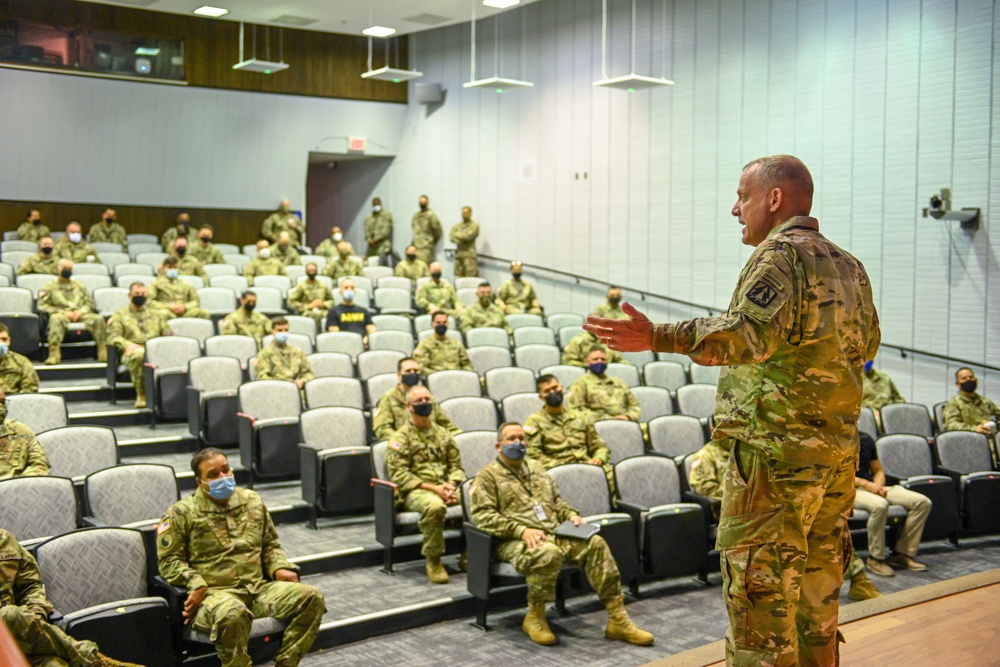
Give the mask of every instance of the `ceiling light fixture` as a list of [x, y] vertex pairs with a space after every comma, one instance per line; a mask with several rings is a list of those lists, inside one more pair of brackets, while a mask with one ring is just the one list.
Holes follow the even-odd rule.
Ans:
[[607, 71], [607, 0], [602, 0], [602, 80], [593, 82], [594, 87], [615, 88], [632, 93], [636, 91], [675, 85], [673, 81], [662, 78], [657, 78], [635, 74], [636, 24], [636, 1], [632, 0], [631, 9], [630, 40], [630, 55], [629, 74], [612, 78], [609, 78]]
[[[270, 61], [270, 30], [265, 25], [266, 44], [265, 59], [258, 59], [254, 57], [244, 60], [244, 41], [245, 29], [244, 24], [241, 20], [239, 39], [239, 62], [233, 65], [233, 69], [237, 70], [270, 74], [288, 69], [290, 65], [283, 61], [283, 29], [279, 28], [279, 49], [278, 53], [279, 61]], [[256, 26], [253, 27], [252, 46], [253, 55], [256, 56]]]
[[501, 9], [505, 9], [512, 6], [519, 4], [520, 0], [483, 0], [482, 4], [485, 6]]
[[229, 13], [229, 10], [222, 8], [205, 5], [194, 10], [193, 13], [199, 15], [213, 17], [220, 17]]
[[476, 79], [476, 0], [472, 0], [471, 43], [470, 81], [463, 83], [464, 88], [494, 89], [497, 94], [503, 93], [505, 89], [530, 88], [534, 87], [534, 83], [527, 81], [502, 77], [500, 71], [500, 22], [502, 14], [494, 17], [495, 24], [494, 57], [495, 72], [494, 76], [482, 79]]
[[[373, 69], [373, 37], [378, 36], [383, 37], [395, 33], [395, 29], [385, 28], [380, 29], [388, 32], [381, 35], [375, 35], [368, 32], [374, 28], [369, 28], [362, 32], [369, 34], [368, 43], [367, 71], [361, 74], [361, 78], [366, 79], [400, 83], [422, 77], [423, 73], [419, 71], [390, 67], [389, 63], [390, 59], [389, 54], [390, 42], [387, 38], [384, 43], [385, 49], [385, 66], [378, 69]], [[369, 22], [374, 24], [374, 0], [371, 0]], [[398, 37], [395, 41], [396, 45], [396, 65], [399, 64], [398, 46], [399, 42]]]
[[139, 47], [135, 49], [135, 55], [142, 56], [158, 56], [160, 52], [160, 49], [156, 47]]
[[363, 30], [362, 29], [362, 34], [372, 37], [383, 38], [388, 37], [396, 33], [396, 29], [382, 26], [372, 26]]

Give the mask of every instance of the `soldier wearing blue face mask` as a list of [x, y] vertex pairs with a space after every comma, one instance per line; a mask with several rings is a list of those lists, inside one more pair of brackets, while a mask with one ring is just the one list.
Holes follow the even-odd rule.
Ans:
[[256, 377], [260, 380], [266, 379], [289, 380], [294, 382], [300, 390], [304, 389], [304, 384], [314, 378], [309, 362], [304, 352], [297, 347], [288, 343], [290, 326], [285, 318], [279, 316], [273, 320], [273, 327], [274, 337], [271, 344], [265, 347], [258, 354], [256, 358]]
[[364, 345], [367, 345], [367, 334], [377, 331], [368, 309], [355, 303], [356, 294], [354, 280], [345, 277], [341, 282], [339, 287], [340, 303], [330, 310], [326, 320], [327, 331], [332, 332], [344, 331], [358, 334], [362, 336]]
[[179, 278], [179, 259], [175, 256], [169, 256], [163, 260], [161, 267], [161, 273], [148, 287], [149, 307], [157, 311], [167, 319], [179, 317], [210, 319], [209, 311], [199, 307], [199, 298], [196, 290], [193, 285]]
[[905, 402], [891, 378], [887, 373], [874, 368], [874, 361], [868, 360], [864, 366], [862, 401], [862, 406], [871, 408], [877, 416], [881, 408], [887, 404]]
[[582, 412], [594, 421], [613, 419], [639, 421], [641, 409], [637, 399], [623, 380], [613, 376], [606, 375], [607, 365], [607, 356], [602, 346], [596, 346], [591, 349], [586, 358], [588, 372], [576, 380], [566, 392], [565, 399], [568, 407]]

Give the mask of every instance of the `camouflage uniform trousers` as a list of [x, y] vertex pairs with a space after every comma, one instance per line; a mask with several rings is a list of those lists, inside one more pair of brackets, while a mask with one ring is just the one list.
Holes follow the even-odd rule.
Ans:
[[186, 318], [211, 319], [211, 313], [207, 310], [199, 307], [189, 308], [183, 313], [179, 315], [170, 310], [169, 307], [164, 304], [163, 306], [158, 308], [158, 312], [167, 320], [178, 318]]
[[145, 395], [145, 374], [144, 370], [145, 356], [145, 349], [144, 345], [139, 345], [139, 348], [126, 355], [122, 349], [121, 362], [127, 367], [137, 395]]
[[247, 652], [249, 632], [254, 618], [274, 617], [288, 622], [279, 650], [275, 658], [275, 664], [283, 667], [297, 665], [312, 645], [316, 637], [325, 609], [323, 594], [313, 586], [283, 581], [274, 581], [265, 583], [256, 596], [237, 589], [212, 589], [205, 598], [193, 622], [194, 629], [209, 634], [216, 648], [223, 667], [251, 667], [252, 662]]
[[839, 664], [837, 620], [846, 551], [844, 537], [854, 498], [854, 465], [853, 460], [836, 467], [796, 467], [770, 458], [766, 453], [743, 442], [734, 442], [726, 474], [717, 543], [721, 558], [724, 597], [729, 617], [726, 645], [727, 665], [779, 667], [809, 666], [826, 667]]
[[455, 256], [454, 273], [455, 277], [479, 277], [478, 260], [478, 256], [474, 254], [470, 255]]
[[598, 534], [587, 540], [570, 539], [551, 536], [531, 550], [521, 539], [504, 541], [496, 549], [496, 555], [499, 560], [510, 563], [518, 573], [525, 577], [528, 591], [527, 596], [529, 605], [555, 601], [557, 580], [564, 563], [570, 563], [583, 569], [589, 583], [603, 603], [622, 595], [620, 574], [617, 565], [605, 540]]
[[[104, 345], [107, 338], [106, 334], [107, 322], [100, 314], [90, 313], [80, 315], [78, 323], [83, 324], [90, 333], [98, 346]], [[71, 323], [68, 317], [62, 313], [54, 313], [49, 316], [48, 323], [48, 345], [53, 346], [59, 346], [63, 342], [68, 327]]]
[[445, 544], [443, 532], [447, 506], [442, 498], [432, 491], [416, 489], [407, 494], [404, 501], [404, 506], [407, 511], [420, 512], [418, 527], [423, 537], [421, 553], [425, 558], [438, 557], [445, 553]]
[[98, 647], [93, 642], [75, 640], [58, 627], [40, 619], [27, 606], [7, 605], [0, 609], [0, 617], [10, 630], [22, 652], [29, 658], [29, 662], [34, 666], [63, 667], [68, 664], [74, 667], [90, 665], [98, 660]]

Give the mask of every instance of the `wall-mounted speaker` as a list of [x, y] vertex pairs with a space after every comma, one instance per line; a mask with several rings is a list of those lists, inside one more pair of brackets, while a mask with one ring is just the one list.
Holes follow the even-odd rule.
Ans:
[[432, 104], [440, 104], [443, 100], [443, 91], [440, 83], [414, 83], [416, 98], [419, 103], [427, 105]]

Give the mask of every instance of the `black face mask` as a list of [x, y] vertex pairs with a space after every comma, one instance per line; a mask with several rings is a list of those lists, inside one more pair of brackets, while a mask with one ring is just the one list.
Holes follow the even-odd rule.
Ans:
[[52, 253], [54, 248], [50, 246], [48, 247], [42, 247], [41, 249], [42, 253], [47, 254], [47, 255]]
[[138, 296], [133, 296], [131, 299], [132, 303], [137, 307], [142, 307], [146, 303], [147, 297], [144, 295], [140, 295]]
[[512, 273], [512, 276], [514, 280], [520, 280], [522, 277], [522, 273]]
[[419, 372], [410, 372], [401, 374], [401, 380], [404, 385], [409, 386], [415, 386], [420, 383], [420, 377]]
[[115, 217], [107, 217], [109, 218], [105, 218], [105, 222], [108, 224], [111, 224], [115, 222]]
[[244, 308], [248, 313], [253, 311], [255, 307], [255, 303], [246, 303], [245, 305], [244, 303]]
[[440, 272], [434, 272], [430, 274], [433, 280], [438, 280], [442, 277], [442, 273]]
[[419, 204], [420, 208], [422, 211], [426, 211], [428, 207], [428, 204]]
[[190, 228], [190, 224], [188, 223], [182, 223], [178, 229], [178, 233], [181, 234], [187, 234]]
[[33, 221], [33, 224], [38, 225], [39, 225], [42, 223], [42, 219], [37, 219]]
[[60, 274], [63, 278], [70, 279], [73, 273], [71, 269], [61, 269]]
[[974, 380], [968, 380], [960, 384], [961, 390], [968, 393], [972, 393], [976, 391], [978, 384], [977, 380], [973, 379]]
[[212, 237], [208, 236], [203, 236], [198, 238], [202, 241], [207, 243], [212, 241]]
[[418, 255], [414, 254], [409, 254], [409, 252], [406, 256], [408, 260], [412, 261], [416, 259]]
[[434, 326], [434, 330], [436, 334], [440, 336], [444, 336], [448, 329], [448, 324], [440, 324]]
[[180, 246], [175, 249], [176, 252], [179, 257], [183, 257], [186, 253], [186, 249], [187, 250], [186, 246]]
[[551, 407], [556, 408], [560, 407], [563, 403], [564, 397], [562, 391], [556, 391], [558, 392], [553, 392], [547, 395], [545, 398], [546, 403]]
[[618, 305], [621, 301], [621, 297], [609, 297], [608, 300], [610, 304], [614, 305]]
[[413, 405], [414, 413], [422, 417], [429, 417], [433, 410], [433, 403], [424, 403]]
[[309, 280], [313, 280], [316, 278], [317, 274], [318, 273], [312, 272], [310, 272], [306, 274]]

